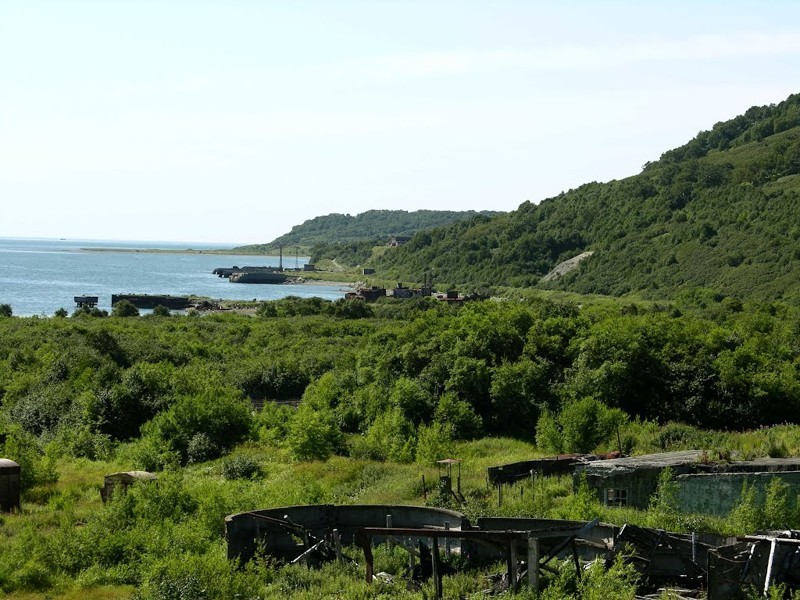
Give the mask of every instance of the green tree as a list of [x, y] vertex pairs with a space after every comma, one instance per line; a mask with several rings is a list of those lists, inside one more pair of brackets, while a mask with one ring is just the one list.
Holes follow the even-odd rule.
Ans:
[[12, 308], [10, 304], [0, 304], [0, 317], [11, 317], [12, 315]]
[[291, 421], [287, 442], [294, 459], [302, 461], [319, 460], [326, 460], [336, 451], [341, 449], [343, 444], [343, 437], [334, 419], [332, 411], [325, 409], [316, 409], [305, 403], [301, 404]]
[[171, 316], [170, 309], [165, 306], [161, 305], [157, 305], [152, 311], [152, 315], [158, 317], [167, 317]]
[[[157, 414], [155, 418], [143, 427], [143, 433], [158, 439], [180, 454], [182, 462], [186, 463], [190, 458], [189, 451], [191, 447], [199, 453], [202, 448], [203, 459], [213, 458], [222, 454], [251, 435], [253, 420], [250, 406], [240, 398], [237, 389], [210, 387], [199, 394], [180, 396], [170, 408]], [[207, 439], [195, 438], [202, 433]]]
[[593, 398], [585, 398], [581, 400], [570, 402], [564, 407], [559, 415], [558, 419], [562, 429], [564, 443], [566, 451], [589, 453], [612, 436], [619, 426], [626, 422], [627, 417], [623, 411], [609, 408], [601, 402]]
[[538, 417], [538, 404], [547, 398], [548, 370], [544, 364], [524, 359], [514, 363], [504, 363], [494, 369], [490, 391], [492, 407], [492, 417], [491, 426], [494, 431], [512, 432], [530, 437]]
[[432, 395], [425, 390], [416, 380], [406, 377], [402, 377], [395, 381], [390, 397], [390, 402], [401, 409], [406, 418], [410, 420], [414, 425], [418, 425], [423, 422], [429, 422], [433, 412], [434, 401]]
[[417, 434], [416, 462], [423, 465], [430, 466], [434, 466], [436, 461], [453, 456], [454, 450], [452, 427], [450, 424], [434, 422], [429, 426], [423, 425], [419, 427]]
[[564, 442], [561, 428], [555, 415], [549, 410], [545, 408], [541, 411], [536, 428], [536, 443], [539, 449], [549, 453], [558, 454], [564, 452]]
[[439, 399], [434, 412], [434, 421], [443, 425], [449, 426], [453, 439], [472, 439], [479, 436], [482, 430], [482, 418], [475, 413], [470, 403], [460, 399], [453, 393], [445, 393]]
[[132, 317], [139, 316], [139, 310], [130, 301], [126, 300], [119, 300], [114, 306], [112, 310], [112, 316], [117, 317]]
[[413, 461], [416, 448], [416, 437], [414, 427], [399, 407], [393, 407], [376, 418], [363, 437], [358, 438], [354, 446], [354, 453], [358, 456], [380, 461], [389, 460], [402, 463], [407, 463]]
[[792, 529], [798, 525], [792, 501], [793, 496], [790, 492], [790, 488], [788, 484], [777, 477], [773, 477], [770, 481], [767, 487], [764, 505], [764, 527], [771, 529]]

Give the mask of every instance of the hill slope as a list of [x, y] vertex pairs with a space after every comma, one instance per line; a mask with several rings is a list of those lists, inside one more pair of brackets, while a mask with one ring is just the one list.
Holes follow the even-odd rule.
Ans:
[[[636, 292], [653, 297], [667, 297], [685, 288], [708, 287], [727, 294], [764, 299], [800, 299], [800, 95], [794, 95], [778, 105], [750, 108], [745, 114], [715, 125], [683, 146], [664, 153], [658, 162], [646, 164], [641, 174], [609, 183], [590, 183], [535, 205], [527, 201], [513, 212], [490, 218], [479, 216], [442, 228], [419, 233], [407, 244], [384, 254], [375, 264], [388, 278], [417, 279], [430, 270], [438, 281], [459, 285], [485, 286], [498, 285], [551, 287], [586, 293], [621, 295]], [[570, 273], [544, 284], [540, 279], [558, 263], [587, 251], [594, 253]]]
[[403, 210], [371, 210], [354, 216], [337, 213], [316, 217], [293, 227], [291, 231], [266, 244], [243, 246], [235, 249], [246, 251], [273, 249], [279, 246], [302, 246], [309, 247], [321, 244], [331, 244], [374, 240], [387, 241], [393, 236], [411, 236], [422, 230], [445, 226], [457, 221], [469, 218], [477, 214], [496, 215], [501, 213], [486, 211], [479, 213], [472, 211], [446, 211], [422, 210], [410, 212]]

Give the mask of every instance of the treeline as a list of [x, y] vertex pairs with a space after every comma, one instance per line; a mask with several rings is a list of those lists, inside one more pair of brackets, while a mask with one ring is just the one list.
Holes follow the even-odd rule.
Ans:
[[[480, 288], [492, 286], [543, 287], [620, 296], [636, 292], [651, 298], [668, 298], [688, 287], [710, 287], [728, 295], [764, 300], [800, 300], [800, 136], [800, 95], [795, 95], [776, 106], [752, 108], [741, 117], [714, 126], [683, 147], [665, 153], [659, 161], [647, 164], [641, 174], [619, 181], [587, 184], [536, 204], [525, 202], [515, 211], [489, 219], [478, 217], [417, 235], [412, 242], [384, 254], [372, 264], [387, 278], [409, 280], [426, 271], [447, 284]], [[539, 282], [556, 264], [591, 249], [595, 253], [576, 270], [548, 284]]]
[[[128, 459], [144, 469], [205, 461], [258, 434], [288, 445], [297, 459], [322, 458], [334, 452], [370, 458], [405, 461], [441, 455], [449, 442], [492, 434], [534, 439], [554, 451], [590, 451], [631, 420], [680, 421], [711, 428], [747, 428], [800, 420], [800, 315], [797, 309], [777, 304], [743, 304], [733, 298], [698, 292], [672, 307], [602, 304], [584, 306], [542, 300], [471, 303], [459, 308], [429, 299], [368, 304], [293, 298], [262, 304], [259, 316], [17, 318], [0, 319], [0, 423], [8, 441], [53, 446], [72, 456], [98, 457], [124, 442]], [[297, 411], [270, 405], [255, 419], [249, 400], [303, 399]]]
[[[266, 244], [236, 248], [235, 250], [275, 249], [279, 246], [299, 246], [310, 247], [318, 245], [377, 240], [383, 243], [395, 235], [411, 236], [422, 230], [445, 226], [478, 214], [474, 211], [451, 211], [429, 210], [408, 211], [402, 210], [370, 210], [355, 216], [337, 213], [316, 217], [293, 227], [291, 231]], [[479, 214], [495, 215], [500, 213], [489, 211], [483, 211]]]

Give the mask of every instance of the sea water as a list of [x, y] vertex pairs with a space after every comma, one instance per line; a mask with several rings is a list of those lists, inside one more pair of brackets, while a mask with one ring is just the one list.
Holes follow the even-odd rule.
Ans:
[[[199, 295], [216, 299], [259, 300], [273, 300], [288, 296], [319, 297], [332, 300], [342, 298], [345, 292], [343, 284], [234, 284], [211, 273], [216, 267], [247, 266], [278, 266], [280, 257], [206, 254], [201, 252], [225, 247], [218, 244], [178, 242], [147, 242], [0, 238], [0, 304], [10, 304], [15, 316], [51, 315], [62, 306], [70, 312], [75, 309], [74, 296], [99, 296], [99, 309], [111, 310], [111, 294]], [[307, 257], [283, 256], [284, 268], [301, 268], [308, 261]], [[145, 251], [154, 248], [177, 251], [191, 249], [197, 253], [166, 253]]]

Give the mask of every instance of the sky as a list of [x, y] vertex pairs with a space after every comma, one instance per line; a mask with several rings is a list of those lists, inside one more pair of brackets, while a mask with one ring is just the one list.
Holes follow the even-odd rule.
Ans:
[[645, 163], [754, 105], [777, 103], [800, 90], [800, 1], [653, 1], [437, 0], [217, 0], [0, 0], [0, 237], [188, 241], [235, 244], [268, 242], [308, 219], [335, 212], [354, 215], [371, 209], [512, 210], [526, 200], [537, 202], [588, 182], [618, 179], [637, 174]]

